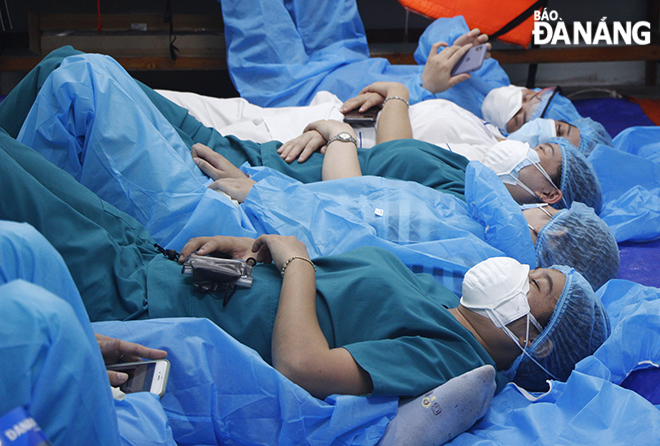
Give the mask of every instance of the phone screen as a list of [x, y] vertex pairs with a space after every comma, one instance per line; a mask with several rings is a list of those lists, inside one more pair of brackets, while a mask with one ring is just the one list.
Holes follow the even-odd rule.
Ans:
[[129, 378], [120, 388], [124, 393], [131, 393], [145, 391], [150, 391], [151, 389], [156, 363], [151, 362], [137, 366], [131, 369], [125, 370], [123, 372], [128, 374]]
[[157, 394], [162, 397], [164, 395], [169, 373], [170, 362], [164, 359], [163, 360], [145, 361], [130, 363], [122, 363], [107, 366], [107, 369], [125, 373], [128, 375], [127, 381], [120, 386], [120, 390], [125, 393], [145, 392], [149, 392]]

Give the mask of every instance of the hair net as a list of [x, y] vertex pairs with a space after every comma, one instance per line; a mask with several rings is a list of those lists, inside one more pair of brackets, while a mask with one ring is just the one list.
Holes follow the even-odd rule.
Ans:
[[602, 144], [613, 148], [613, 142], [611, 137], [602, 124], [589, 118], [581, 118], [570, 123], [579, 128], [580, 134], [580, 142], [578, 148], [579, 152], [587, 158], [597, 144]]
[[[549, 322], [541, 334], [536, 338], [527, 351], [538, 363], [559, 380], [566, 381], [577, 362], [594, 353], [610, 334], [610, 321], [603, 305], [585, 279], [574, 269], [563, 266], [553, 266], [552, 268], [566, 274], [566, 283]], [[512, 382], [530, 391], [547, 391], [546, 380], [552, 378], [541, 369], [526, 355], [522, 354]]]
[[499, 129], [506, 134], [506, 124], [518, 111], [522, 106], [522, 90], [525, 88], [512, 85], [496, 88], [490, 91], [484, 99], [481, 109], [484, 120], [489, 121]]
[[602, 192], [600, 183], [590, 162], [565, 138], [552, 138], [549, 143], [560, 144], [562, 155], [562, 163], [561, 180], [559, 186], [565, 200], [565, 205], [561, 200], [555, 205], [559, 208], [569, 206], [575, 201], [581, 202], [594, 209], [597, 214], [600, 212], [602, 204]]
[[546, 268], [556, 264], [569, 266], [576, 269], [590, 284], [596, 290], [609, 280], [617, 276], [620, 263], [618, 245], [608, 225], [595, 214], [594, 210], [579, 202], [573, 202], [570, 208], [561, 211], [552, 217], [550, 221], [539, 232], [535, 248], [538, 267]]

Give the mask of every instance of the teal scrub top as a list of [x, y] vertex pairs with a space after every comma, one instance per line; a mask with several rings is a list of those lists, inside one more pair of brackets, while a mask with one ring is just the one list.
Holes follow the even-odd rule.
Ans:
[[[342, 347], [348, 350], [359, 365], [369, 373], [374, 385], [373, 395], [417, 396], [465, 372], [485, 364], [495, 364], [471, 333], [460, 324], [447, 309], [458, 306], [459, 298], [427, 274], [415, 274], [402, 264], [396, 256], [380, 248], [363, 247], [344, 254], [313, 259], [316, 265], [317, 314], [321, 328], [331, 348]], [[227, 305], [223, 307], [223, 293], [200, 295], [192, 292], [192, 285], [181, 277], [178, 266], [172, 262], [155, 260], [149, 265], [148, 297], [150, 318], [181, 316], [208, 317], [239, 341], [255, 349], [267, 362], [272, 363], [271, 343], [282, 278], [273, 265], [260, 265], [255, 268], [252, 289], [237, 289]]]

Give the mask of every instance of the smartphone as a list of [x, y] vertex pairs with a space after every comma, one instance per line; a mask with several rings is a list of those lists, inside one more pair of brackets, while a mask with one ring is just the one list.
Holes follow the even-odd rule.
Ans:
[[478, 70], [482, 65], [487, 53], [487, 44], [481, 44], [468, 50], [454, 66], [451, 72], [451, 76], [460, 75], [458, 74], [469, 73]]
[[374, 106], [362, 113], [357, 110], [352, 110], [344, 115], [344, 122], [351, 124], [366, 124], [375, 122], [380, 111], [380, 107]]
[[169, 374], [170, 362], [164, 358], [159, 360], [142, 361], [116, 364], [106, 366], [107, 370], [117, 371], [127, 373], [129, 377], [127, 381], [119, 387], [123, 393], [150, 392], [156, 394], [160, 397], [164, 395]]

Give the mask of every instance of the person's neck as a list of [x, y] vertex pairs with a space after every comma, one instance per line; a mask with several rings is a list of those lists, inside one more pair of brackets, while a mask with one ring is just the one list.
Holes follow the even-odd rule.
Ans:
[[484, 348], [488, 350], [487, 345], [479, 334], [475, 328], [470, 322], [463, 314], [460, 309], [460, 306], [455, 308], [451, 308], [448, 310], [457, 320], [463, 326], [474, 335], [477, 340]]

